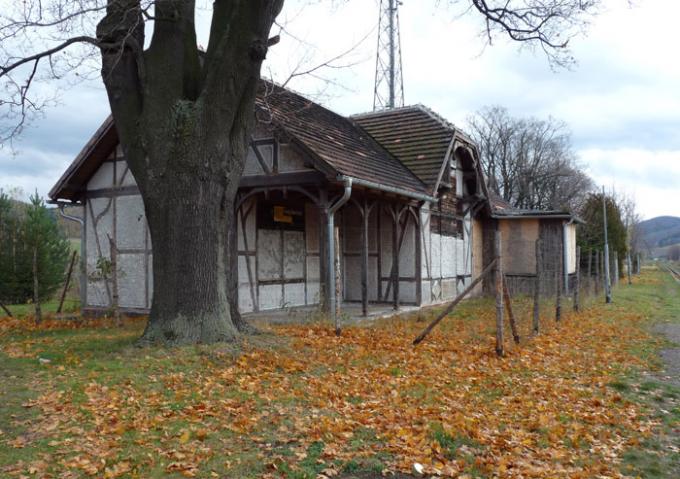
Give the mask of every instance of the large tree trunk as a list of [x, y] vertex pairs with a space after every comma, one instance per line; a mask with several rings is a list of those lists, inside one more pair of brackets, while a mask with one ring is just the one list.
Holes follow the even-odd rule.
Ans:
[[147, 210], [153, 249], [154, 296], [149, 322], [142, 338], [144, 342], [185, 343], [206, 343], [232, 340], [239, 334], [231, 316], [231, 306], [228, 298], [229, 258], [227, 251], [229, 210], [233, 208], [233, 198], [225, 198], [225, 188], [217, 181], [185, 180], [167, 180], [168, 195], [163, 203], [147, 202]]
[[178, 344], [229, 341], [248, 328], [237, 311], [237, 259], [233, 235], [234, 202], [244, 163], [261, 66], [270, 43], [267, 36], [284, 0], [215, 1], [209, 42], [206, 52], [200, 57], [197, 48], [194, 21], [195, 0], [169, 0], [155, 3], [153, 38], [144, 52], [144, 18], [139, 0], [108, 0], [107, 15], [98, 26], [98, 37], [102, 42], [103, 76], [121, 144], [127, 161], [140, 189], [150, 230], [153, 252], [154, 294], [150, 318], [141, 342]]

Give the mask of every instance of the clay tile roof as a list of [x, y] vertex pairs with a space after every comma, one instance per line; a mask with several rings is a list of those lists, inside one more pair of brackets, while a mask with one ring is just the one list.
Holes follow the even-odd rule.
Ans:
[[425, 195], [429, 190], [423, 182], [352, 120], [335, 113], [308, 99], [292, 91], [264, 81], [263, 86], [256, 100], [256, 104], [260, 109], [258, 116], [259, 121], [270, 116], [272, 121], [299, 141], [338, 173]]
[[452, 141], [457, 132], [453, 125], [429, 109], [421, 105], [411, 106], [356, 115], [351, 118], [355, 121], [422, 180], [430, 188], [434, 188], [437, 182], [443, 164]]

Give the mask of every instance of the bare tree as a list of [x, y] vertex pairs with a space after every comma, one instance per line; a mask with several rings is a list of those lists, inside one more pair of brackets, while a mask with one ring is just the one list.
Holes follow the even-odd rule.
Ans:
[[[100, 69], [124, 154], [142, 195], [153, 246], [154, 295], [150, 319], [142, 340], [149, 342], [172, 343], [209, 342], [234, 339], [245, 326], [239, 318], [232, 287], [231, 228], [234, 200], [244, 163], [253, 117], [254, 101], [263, 60], [276, 38], [269, 39], [271, 28], [285, 0], [214, 0], [208, 45], [202, 56], [197, 49], [195, 21], [197, 2], [193, 0], [25, 0], [21, 2], [4, 1], [0, 16], [0, 136], [3, 142], [12, 139], [51, 98], [35, 85], [41, 81], [62, 82], [87, 76]], [[485, 18], [488, 39], [498, 30], [523, 43], [539, 45], [553, 62], [561, 63], [571, 37], [598, 2], [578, 0], [506, 0], [502, 3], [488, 0], [464, 0]]]
[[527, 209], [549, 209], [566, 208], [577, 211], [593, 186], [592, 181], [580, 168], [572, 148], [570, 134], [565, 124], [552, 118], [545, 120], [512, 117], [505, 108], [498, 106], [486, 107], [469, 119], [469, 131], [479, 148], [484, 170], [492, 190], [516, 207]]
[[668, 249], [668, 259], [674, 261], [680, 261], [680, 245], [674, 245]]

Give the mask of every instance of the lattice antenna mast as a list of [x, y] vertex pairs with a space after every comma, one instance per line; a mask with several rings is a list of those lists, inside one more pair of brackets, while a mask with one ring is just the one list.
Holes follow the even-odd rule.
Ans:
[[375, 79], [374, 100], [373, 110], [379, 110], [400, 107], [404, 105], [404, 97], [400, 38], [398, 9], [401, 4], [400, 0], [380, 0], [380, 15]]

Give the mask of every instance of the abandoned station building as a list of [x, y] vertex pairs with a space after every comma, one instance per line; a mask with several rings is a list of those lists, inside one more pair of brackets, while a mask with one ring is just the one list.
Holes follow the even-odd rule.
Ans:
[[[453, 299], [491, 259], [488, 246], [503, 213], [490, 201], [475, 145], [464, 133], [422, 105], [343, 117], [287, 89], [267, 84], [256, 99], [256, 123], [237, 197], [239, 307], [243, 313], [325, 304], [333, 302], [336, 288], [322, 285], [340, 283], [338, 302], [361, 304], [365, 315], [372, 304], [397, 308], [401, 305], [423, 306]], [[53, 201], [84, 206], [82, 249], [85, 284], [81, 288], [83, 311], [92, 314], [112, 306], [112, 274], [116, 274], [120, 309], [129, 313], [145, 313], [150, 309], [153, 290], [152, 249], [141, 196], [120, 148], [114, 122], [109, 116], [49, 193]], [[109, 236], [115, 243], [117, 270], [108, 276], [97, 273], [101, 260], [110, 258]], [[526, 231], [534, 234], [554, 232], [533, 222], [528, 227], [510, 226], [502, 230], [506, 236]], [[536, 263], [509, 260], [506, 272], [517, 266], [519, 275], [530, 274]], [[333, 273], [333, 249], [339, 253], [338, 281]], [[552, 215], [562, 225], [569, 223], [569, 214]], [[572, 244], [565, 243], [564, 253], [569, 257]], [[504, 256], [514, 255], [511, 245]], [[571, 259], [567, 271], [574, 272]], [[509, 246], [512, 238], [503, 238]]]

